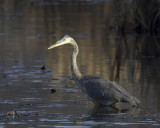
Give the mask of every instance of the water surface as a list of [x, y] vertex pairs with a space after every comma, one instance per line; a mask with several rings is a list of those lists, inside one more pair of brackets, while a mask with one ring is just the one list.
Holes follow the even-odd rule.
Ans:
[[[110, 2], [91, 3], [51, 2], [21, 1], [13, 0], [13, 3], [6, 0], [0, 3], [0, 64], [0, 128], [12, 127], [18, 128], [25, 127], [29, 128], [40, 127], [66, 127], [70, 128], [77, 127], [83, 128], [100, 127], [110, 127], [121, 128], [126, 127], [131, 128], [140, 127], [142, 128], [159, 127], [160, 123], [160, 110], [159, 93], [160, 89], [159, 82], [160, 74], [159, 43], [159, 38], [147, 36], [140, 37], [133, 35], [120, 36], [107, 31], [108, 25], [107, 19], [110, 13]], [[68, 45], [48, 51], [47, 48], [66, 34], [71, 35], [78, 43], [80, 51], [78, 58], [78, 63], [80, 70], [84, 74], [90, 74], [97, 75], [116, 82], [120, 84], [133, 95], [140, 99], [142, 104], [137, 108], [124, 108], [120, 110], [106, 107], [107, 108], [96, 109], [93, 104], [84, 97], [72, 79], [70, 68], [70, 57], [73, 49]], [[14, 110], [18, 113], [16, 116], [7, 115], [8, 112]], [[45, 70], [41, 70], [42, 66], [45, 66]]]

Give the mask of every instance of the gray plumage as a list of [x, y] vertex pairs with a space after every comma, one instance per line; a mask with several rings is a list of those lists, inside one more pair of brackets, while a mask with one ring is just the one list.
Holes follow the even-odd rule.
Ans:
[[73, 48], [73, 51], [71, 59], [71, 67], [72, 75], [76, 83], [87, 98], [88, 98], [92, 101], [97, 105], [112, 105], [118, 102], [127, 102], [133, 106], [135, 106], [139, 104], [140, 102], [140, 100], [131, 95], [123, 88], [119, 85], [115, 83], [101, 78], [97, 76], [83, 76], [80, 72], [77, 65], [77, 56], [79, 51], [78, 46], [74, 39], [69, 36], [66, 35], [60, 40], [56, 43], [50, 46], [48, 49], [51, 49], [58, 46], [66, 44], [71, 44]]
[[127, 102], [133, 106], [136, 106], [140, 101], [136, 98], [132, 96], [123, 88], [119, 85], [110, 81], [102, 79], [102, 78], [95, 76], [84, 76], [79, 80], [83, 83], [84, 89], [84, 94], [96, 104], [103, 105], [110, 105], [114, 104], [118, 102]]

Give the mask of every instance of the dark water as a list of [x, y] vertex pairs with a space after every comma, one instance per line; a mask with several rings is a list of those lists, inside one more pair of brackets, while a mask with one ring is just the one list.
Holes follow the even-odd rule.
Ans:
[[[122, 128], [126, 127], [131, 128], [139, 127], [144, 128], [159, 127], [160, 123], [160, 104], [159, 100], [160, 96], [160, 86], [159, 82], [160, 76], [160, 52], [159, 39], [154, 37], [146, 36], [141, 37], [132, 35], [122, 37], [106, 30], [109, 26], [108, 19], [111, 14], [109, 2], [102, 3], [90, 2], [85, 3], [77, 2], [40, 1], [32, 0], [25, 1], [11, 0], [0, 1], [0, 128], [20, 128], [25, 127], [29, 128], [40, 127], [62, 127], [75, 128], [73, 127], [86, 128], [96, 127], [100, 128], [109, 127]], [[84, 97], [79, 90], [72, 79], [70, 68], [70, 56], [73, 49], [68, 45], [49, 51], [47, 49], [50, 45], [61, 38], [65, 34], [71, 35], [78, 43], [80, 51], [78, 58], [80, 71], [84, 74], [91, 74], [98, 75], [121, 84], [125, 88], [132, 94], [141, 100], [141, 105], [137, 108], [124, 108], [120, 110], [108, 108], [95, 109], [93, 104]], [[7, 115], [8, 112], [14, 110], [18, 113], [16, 116]], [[44, 64], [45, 70], [41, 69]]]

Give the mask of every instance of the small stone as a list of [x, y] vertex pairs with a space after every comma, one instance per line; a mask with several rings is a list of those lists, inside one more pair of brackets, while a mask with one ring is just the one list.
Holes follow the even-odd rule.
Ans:
[[19, 63], [19, 60], [14, 60], [14, 63]]
[[4, 73], [3, 78], [6, 78], [8, 76], [5, 74]]

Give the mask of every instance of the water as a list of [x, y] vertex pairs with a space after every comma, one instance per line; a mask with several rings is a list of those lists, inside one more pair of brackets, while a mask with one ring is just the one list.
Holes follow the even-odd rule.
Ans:
[[[40, 127], [55, 127], [59, 128], [63, 127], [72, 128], [77, 127], [81, 128], [102, 127], [110, 127], [121, 128], [126, 127], [130, 128], [135, 127], [147, 128], [154, 127], [159, 127], [160, 123], [160, 110], [159, 93], [160, 89], [159, 84], [160, 73], [159, 44], [159, 39], [147, 36], [139, 37], [132, 35], [123, 37], [107, 31], [108, 22], [110, 5], [110, 2], [102, 3], [76, 3], [69, 2], [65, 3], [61, 2], [27, 1], [21, 1], [15, 0], [11, 2], [5, 0], [0, 3], [0, 88], [0, 128], [18, 128], [25, 127], [29, 128]], [[78, 43], [80, 51], [78, 58], [80, 71], [84, 74], [92, 74], [100, 76], [116, 82], [120, 84], [132, 94], [141, 100], [141, 104], [137, 109], [128, 107], [121, 110], [114, 109], [109, 107], [96, 109], [93, 104], [84, 97], [77, 87], [72, 79], [70, 68], [70, 56], [73, 49], [68, 45], [48, 51], [47, 49], [50, 45], [58, 40], [65, 34], [73, 36]], [[17, 112], [17, 116], [6, 114], [9, 112], [14, 110]], [[45, 65], [45, 70], [40, 69]]]

